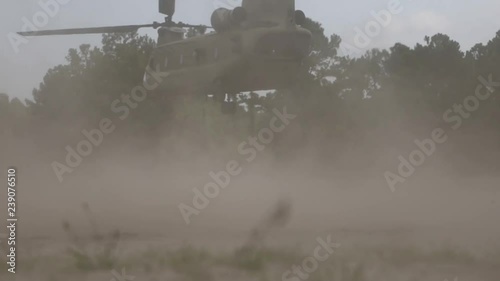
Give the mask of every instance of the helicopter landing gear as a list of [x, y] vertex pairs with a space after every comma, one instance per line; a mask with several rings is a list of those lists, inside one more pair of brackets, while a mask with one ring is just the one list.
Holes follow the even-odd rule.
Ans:
[[236, 101], [236, 94], [225, 94], [225, 98], [224, 99], [221, 103], [221, 110], [223, 114], [232, 115], [234, 115], [236, 112], [238, 107]]
[[232, 93], [228, 94], [224, 88], [222, 87], [223, 83], [223, 78], [218, 78], [213, 81], [210, 92], [213, 96], [213, 101], [221, 104], [221, 113], [228, 115], [234, 115], [236, 112], [238, 107], [237, 102], [237, 93]]

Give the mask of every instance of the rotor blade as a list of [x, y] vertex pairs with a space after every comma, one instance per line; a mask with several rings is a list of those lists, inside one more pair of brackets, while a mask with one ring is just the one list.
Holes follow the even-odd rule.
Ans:
[[89, 34], [112, 33], [123, 33], [136, 32], [139, 28], [150, 27], [154, 27], [156, 24], [146, 24], [144, 25], [138, 25], [116, 26], [101, 27], [87, 28], [78, 28], [70, 29], [50, 30], [32, 31], [22, 32], [18, 32], [19, 35], [26, 36], [37, 36], [58, 35], [62, 35], [85, 34]]
[[175, 23], [173, 22], [171, 23], [165, 23], [164, 26], [171, 27], [189, 28], [208, 28], [212, 29], [212, 27], [211, 26], [201, 25], [196, 25], [186, 24], [182, 22]]

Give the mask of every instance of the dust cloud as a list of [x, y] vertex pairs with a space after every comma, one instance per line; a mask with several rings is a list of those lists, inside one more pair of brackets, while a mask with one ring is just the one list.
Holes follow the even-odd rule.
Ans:
[[[67, 220], [83, 227], [87, 223], [79, 206], [89, 203], [102, 228], [115, 229], [140, 236], [157, 236], [207, 246], [218, 243], [239, 245], [246, 234], [275, 203], [284, 198], [292, 202], [293, 212], [290, 223], [276, 238], [277, 242], [288, 240], [297, 243], [307, 241], [319, 233], [354, 229], [361, 234], [371, 233], [381, 237], [392, 231], [404, 230], [421, 238], [419, 242], [455, 240], [460, 244], [469, 246], [480, 244], [486, 249], [500, 229], [497, 221], [500, 205], [500, 193], [496, 190], [499, 179], [495, 176], [463, 176], [439, 172], [446, 164], [434, 159], [428, 164], [417, 168], [415, 174], [397, 186], [395, 192], [391, 192], [382, 170], [362, 168], [339, 172], [328, 166], [321, 167], [310, 165], [306, 150], [301, 157], [301, 161], [285, 162], [274, 161], [267, 151], [260, 152], [252, 163], [248, 163], [237, 152], [237, 142], [233, 144], [234, 152], [226, 160], [212, 152], [184, 159], [172, 157], [160, 146], [141, 151], [132, 145], [115, 146], [111, 142], [84, 159], [82, 164], [63, 176], [63, 182], [59, 182], [51, 166], [52, 161], [63, 161], [59, 154], [49, 155], [45, 152], [37, 151], [36, 142], [25, 141], [28, 145], [15, 141], [8, 149], [9, 156], [5, 162], [19, 166], [19, 209], [21, 220], [21, 237], [56, 237], [64, 235], [60, 222]], [[180, 202], [193, 206], [193, 188], [203, 190], [203, 186], [214, 181], [208, 173], [222, 171], [231, 159], [241, 163], [241, 175], [231, 176], [229, 185], [221, 190], [198, 215], [191, 216], [189, 226], [185, 223], [179, 209]]]
[[[492, 254], [498, 249], [500, 198], [497, 175], [462, 175], [451, 173], [438, 153], [392, 192], [383, 173], [398, 166], [397, 155], [371, 167], [351, 168], [366, 153], [361, 145], [359, 152], [351, 151], [339, 159], [351, 160], [350, 169], [336, 170], [334, 163], [322, 161], [322, 165], [315, 165], [314, 147], [296, 152], [299, 157], [293, 161], [278, 161], [268, 149], [258, 153], [256, 159], [249, 163], [237, 151], [239, 142], [232, 140], [224, 149], [205, 151], [185, 140], [171, 138], [155, 142], [145, 139], [123, 142], [109, 138], [70, 173], [64, 174], [63, 181], [59, 182], [50, 163], [63, 160], [64, 149], [42, 150], [43, 142], [26, 139], [12, 140], [2, 152], [4, 162], [18, 167], [18, 205], [20, 248], [24, 250], [29, 246], [32, 256], [39, 252], [55, 252], [62, 256], [69, 242], [62, 222], [69, 222], [81, 237], [91, 237], [93, 228], [81, 207], [88, 205], [99, 232], [107, 233], [117, 229], [123, 234], [121, 247], [138, 251], [160, 247], [175, 249], [188, 244], [215, 252], [228, 253], [245, 244], [251, 232], [278, 202], [284, 200], [291, 205], [290, 218], [284, 226], [269, 231], [262, 240], [263, 247], [298, 248], [306, 252], [314, 246], [317, 237], [331, 235], [340, 243], [345, 251], [361, 248], [375, 248], [412, 247], [418, 249], [429, 249], [452, 246], [479, 257]], [[223, 171], [230, 160], [238, 161], [242, 173], [230, 177], [230, 183], [197, 214], [190, 216], [190, 224], [186, 224], [179, 208], [180, 203], [193, 206], [194, 187], [202, 190], [205, 185], [214, 181], [208, 173]], [[60, 142], [56, 136], [46, 136], [45, 143]]]

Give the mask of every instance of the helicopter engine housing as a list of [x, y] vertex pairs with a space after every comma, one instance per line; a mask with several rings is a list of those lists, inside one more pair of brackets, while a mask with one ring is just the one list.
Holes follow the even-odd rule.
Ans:
[[215, 10], [212, 14], [211, 19], [211, 24], [216, 32], [223, 32], [228, 30], [239, 25], [246, 20], [247, 16], [246, 10], [242, 7], [236, 7], [235, 9], [231, 10], [224, 8], [219, 8]]

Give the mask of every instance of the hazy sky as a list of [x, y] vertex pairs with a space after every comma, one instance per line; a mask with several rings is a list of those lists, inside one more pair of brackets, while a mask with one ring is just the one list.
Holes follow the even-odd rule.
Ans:
[[[476, 43], [489, 41], [500, 28], [500, 0], [479, 0], [475, 1], [455, 0], [400, 0], [402, 12], [393, 15], [389, 25], [372, 38], [367, 49], [375, 47], [388, 47], [399, 41], [412, 47], [416, 42], [422, 42], [424, 36], [439, 33], [446, 33], [461, 44], [463, 50], [467, 50]], [[100, 44], [101, 35], [84, 35], [29, 38], [27, 43], [19, 45], [19, 52], [15, 52], [9, 40], [8, 33], [20, 30], [23, 25], [23, 17], [33, 23], [33, 16], [43, 10], [38, 2], [49, 2], [55, 0], [26, 0], [18, 1], [2, 1], [0, 23], [0, 91], [22, 98], [31, 98], [31, 92], [42, 80], [48, 68], [65, 62], [65, 57], [69, 48], [77, 47], [83, 43]], [[50, 29], [150, 23], [154, 21], [160, 21], [164, 18], [157, 11], [157, 0], [56, 0], [62, 2], [66, 2], [54, 16], [49, 18], [43, 29]], [[372, 13], [387, 9], [389, 2], [398, 0], [353, 0], [349, 1], [325, 0], [297, 0], [297, 8], [305, 11], [306, 15], [323, 24], [327, 34], [337, 33], [347, 43], [354, 45], [355, 28], [363, 29], [373, 18]], [[197, 24], [209, 24], [210, 16], [216, 6], [233, 5], [242, 2], [237, 0], [178, 0], [175, 20]], [[140, 31], [156, 37], [155, 30]]]

